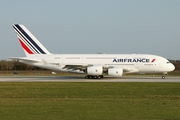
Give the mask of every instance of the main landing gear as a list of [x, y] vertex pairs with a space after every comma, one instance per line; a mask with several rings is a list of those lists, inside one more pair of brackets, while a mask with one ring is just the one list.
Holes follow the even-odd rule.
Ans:
[[103, 78], [103, 75], [88, 75], [84, 77], [87, 79], [99, 79]]

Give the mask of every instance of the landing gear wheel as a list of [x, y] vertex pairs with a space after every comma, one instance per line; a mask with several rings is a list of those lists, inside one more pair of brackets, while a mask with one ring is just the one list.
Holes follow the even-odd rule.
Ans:
[[103, 76], [98, 76], [98, 79], [101, 79], [102, 77]]
[[96, 76], [90, 75], [85, 76], [86, 79], [99, 79], [103, 78], [103, 75], [97, 75], [99, 76], [95, 75]]
[[93, 76], [94, 80], [95, 79], [99, 78], [97, 76]]
[[163, 74], [162, 79], [165, 79], [165, 76]]

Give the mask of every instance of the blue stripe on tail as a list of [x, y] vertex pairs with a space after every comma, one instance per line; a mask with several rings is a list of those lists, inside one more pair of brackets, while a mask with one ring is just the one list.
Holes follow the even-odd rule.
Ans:
[[[17, 28], [13, 26], [14, 29], [15, 29], [15, 30], [19, 35], [18, 35], [23, 41], [28, 43], [27, 46], [29, 46], [29, 48], [32, 48], [32, 51], [34, 51], [34, 52], [40, 54], [39, 51], [36, 50], [35, 47], [21, 34], [21, 32], [18, 31]], [[20, 35], [20, 36], [19, 35]], [[22, 38], [23, 38], [23, 39]], [[25, 41], [24, 40], [25, 40]]]
[[17, 24], [14, 25], [18, 28], [19, 32], [20, 30], [22, 34], [35, 46], [41, 53], [42, 54], [46, 54], [34, 41], [21, 27]]

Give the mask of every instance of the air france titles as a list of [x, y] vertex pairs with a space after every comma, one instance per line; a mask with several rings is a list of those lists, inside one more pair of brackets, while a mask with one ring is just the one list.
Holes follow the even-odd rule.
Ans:
[[126, 63], [124, 62], [133, 63], [138, 63], [136, 62], [145, 63], [149, 63], [150, 61], [150, 59], [142, 58], [136, 58], [132, 59], [113, 59], [113, 62], [119, 62]]

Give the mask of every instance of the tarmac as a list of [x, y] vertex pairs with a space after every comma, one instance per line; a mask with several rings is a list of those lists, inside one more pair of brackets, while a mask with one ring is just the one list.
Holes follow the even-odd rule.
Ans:
[[82, 76], [0, 76], [0, 82], [180, 82], [180, 77], [171, 77], [167, 76], [165, 77], [167, 78], [163, 79], [159, 76], [157, 77], [151, 76], [124, 76], [119, 78], [111, 77], [105, 77], [101, 79], [86, 79]]

